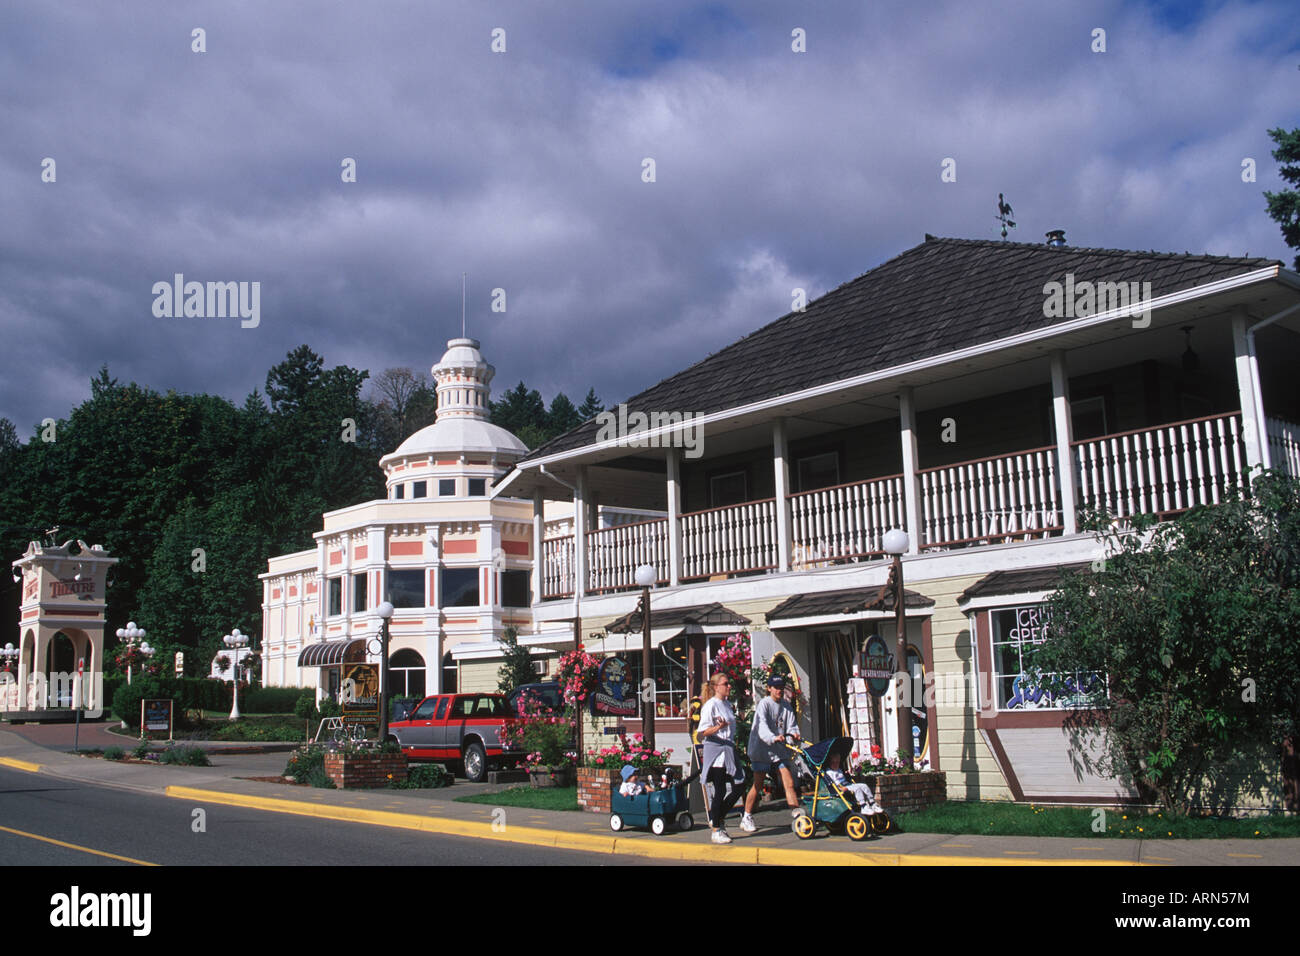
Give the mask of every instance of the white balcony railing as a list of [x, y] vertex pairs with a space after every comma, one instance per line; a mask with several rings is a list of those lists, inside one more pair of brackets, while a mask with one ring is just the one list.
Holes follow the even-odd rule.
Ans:
[[682, 579], [691, 579], [777, 568], [777, 539], [774, 498], [681, 514], [682, 556]]
[[636, 586], [634, 577], [635, 569], [642, 564], [649, 564], [655, 567], [658, 581], [668, 581], [668, 522], [666, 517], [644, 521], [621, 524], [588, 532], [588, 573], [589, 591], [596, 592], [632, 588]]
[[1300, 426], [1275, 418], [1266, 418], [1266, 427], [1270, 451], [1270, 460], [1273, 468], [1296, 478], [1300, 478]]
[[893, 528], [902, 528], [906, 525], [902, 475], [846, 484], [790, 495], [792, 546], [792, 567], [797, 569], [839, 559], [883, 554], [882, 534]]
[[544, 539], [542, 547], [542, 595], [543, 599], [572, 595], [574, 591], [575, 573], [575, 536], [570, 534], [554, 538]]
[[1012, 538], [1040, 537], [1062, 530], [1062, 519], [1058, 501], [1055, 448], [1050, 446], [1007, 455], [991, 457], [918, 471], [923, 547], [948, 547], [984, 543]]
[[1078, 476], [1078, 504], [1081, 509], [1090, 509], [1122, 518], [1141, 513], [1167, 515], [1197, 506], [1219, 503], [1244, 485], [1244, 453], [1240, 433], [1240, 415], [1235, 413], [1182, 421], [1147, 429], [1114, 434], [1074, 443], [1074, 453]]

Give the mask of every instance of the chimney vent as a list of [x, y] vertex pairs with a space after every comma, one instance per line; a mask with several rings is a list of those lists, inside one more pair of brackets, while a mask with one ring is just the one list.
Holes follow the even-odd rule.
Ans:
[[1046, 233], [1047, 241], [1047, 245], [1051, 247], [1064, 247], [1066, 243], [1064, 230], [1059, 229], [1050, 231]]

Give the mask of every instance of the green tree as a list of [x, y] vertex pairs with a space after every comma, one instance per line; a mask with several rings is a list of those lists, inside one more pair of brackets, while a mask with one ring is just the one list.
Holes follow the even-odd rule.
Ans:
[[[1285, 241], [1290, 248], [1300, 250], [1300, 190], [1293, 188], [1274, 193], [1265, 191], [1269, 216], [1279, 223]], [[1279, 127], [1267, 132], [1278, 147], [1272, 151], [1272, 157], [1283, 165], [1279, 167], [1279, 176], [1293, 187], [1300, 185], [1300, 128], [1287, 131]], [[1300, 255], [1296, 256], [1293, 267], [1300, 270]]]
[[562, 391], [555, 396], [548, 411], [546, 424], [548, 433], [548, 439], [565, 433], [582, 424], [584, 420], [580, 416], [578, 410]]
[[604, 410], [604, 406], [594, 391], [594, 388], [590, 388], [583, 402], [578, 408], [578, 414], [582, 423], [590, 420]]
[[504, 660], [498, 672], [498, 690], [506, 695], [521, 685], [535, 682], [536, 674], [533, 668], [532, 655], [528, 648], [519, 644], [517, 638], [517, 630], [513, 627], [508, 627], [504, 630], [503, 639], [498, 642], [502, 648]]
[[[1049, 604], [1048, 640], [1032, 649], [1026, 664], [1028, 680], [1074, 706], [1068, 726], [1079, 733], [1105, 729], [1106, 748], [1093, 757], [1082, 746], [1076, 751], [1082, 764], [1135, 784], [1140, 793], [1172, 811], [1185, 812], [1196, 802], [1219, 808], [1234, 805], [1241, 790], [1262, 785], [1240, 771], [1269, 747], [1281, 743], [1284, 755], [1293, 754], [1300, 723], [1300, 659], [1293, 642], [1300, 629], [1300, 483], [1274, 474], [1255, 479], [1250, 497], [1191, 512], [1153, 528], [1100, 532], [1110, 555], [1089, 574], [1066, 574]], [[1283, 763], [1285, 801], [1296, 807], [1296, 768], [1293, 758]]]

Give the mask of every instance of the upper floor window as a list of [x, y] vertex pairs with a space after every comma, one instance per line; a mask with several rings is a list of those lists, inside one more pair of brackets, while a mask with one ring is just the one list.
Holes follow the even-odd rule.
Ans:
[[334, 577], [327, 579], [327, 616], [334, 617], [342, 614], [342, 578]]
[[709, 507], [722, 507], [742, 503], [748, 500], [747, 473], [743, 470], [713, 474], [709, 479]]
[[1074, 440], [1078, 441], [1102, 436], [1108, 434], [1108, 424], [1105, 398], [1101, 394], [1079, 400], [1072, 400], [1070, 404], [1071, 426]]
[[353, 612], [362, 612], [367, 610], [367, 573], [358, 573], [353, 575], [353, 603], [352, 608]]
[[479, 568], [443, 568], [441, 575], [442, 588], [441, 597], [441, 607], [479, 606], [480, 602], [479, 589]]
[[468, 481], [468, 492], [469, 496], [481, 497], [486, 495], [486, 478], [470, 478]]
[[427, 481], [417, 481], [412, 484], [412, 498], [427, 498]]
[[398, 484], [393, 487], [393, 500], [400, 500], [404, 498], [404, 485]]
[[504, 607], [521, 608], [529, 607], [531, 603], [530, 572], [526, 570], [504, 570], [501, 574], [501, 603]]
[[388, 583], [389, 599], [395, 608], [422, 608], [426, 606], [425, 573], [422, 569], [393, 569], [388, 572]]
[[837, 452], [832, 451], [796, 459], [796, 491], [802, 492], [834, 486], [840, 483]]
[[439, 479], [439, 496], [455, 496], [456, 492], [456, 479]]

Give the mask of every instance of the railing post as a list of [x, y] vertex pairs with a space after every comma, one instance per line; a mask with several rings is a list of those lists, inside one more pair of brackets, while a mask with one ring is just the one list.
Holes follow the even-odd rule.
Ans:
[[773, 422], [773, 444], [775, 488], [775, 513], [777, 528], [777, 563], [780, 572], [789, 572], [791, 563], [791, 512], [789, 496], [789, 466], [786, 421], [785, 417], [777, 417]]
[[1258, 364], [1255, 357], [1250, 351], [1247, 330], [1248, 317], [1244, 306], [1239, 306], [1234, 312], [1232, 319], [1235, 364], [1241, 414], [1243, 439], [1246, 455], [1247, 470], [1252, 473], [1256, 467], [1269, 467], [1269, 452], [1262, 412], [1262, 402]]
[[668, 556], [669, 586], [676, 587], [680, 584], [682, 568], [681, 493], [681, 454], [677, 448], [669, 448], [667, 456], [667, 480], [666, 484]]
[[533, 501], [533, 553], [532, 598], [535, 605], [542, 602], [545, 561], [544, 546], [544, 512], [545, 500], [541, 489], [534, 492]]
[[587, 591], [587, 525], [589, 520], [587, 505], [587, 473], [586, 466], [579, 466], [576, 475], [574, 499], [574, 595], [576, 601], [581, 601]]
[[909, 554], [919, 553], [923, 531], [919, 515], [917, 464], [918, 455], [917, 450], [914, 392], [912, 386], [905, 386], [899, 391], [903, 476], [902, 480], [907, 530], [909, 534]]
[[1069, 386], [1064, 351], [1054, 350], [1051, 356], [1050, 363], [1053, 400], [1053, 414], [1057, 462], [1056, 474], [1062, 510], [1063, 534], [1070, 535], [1077, 533], [1076, 497], [1072, 453], [1072, 419], [1070, 407]]

